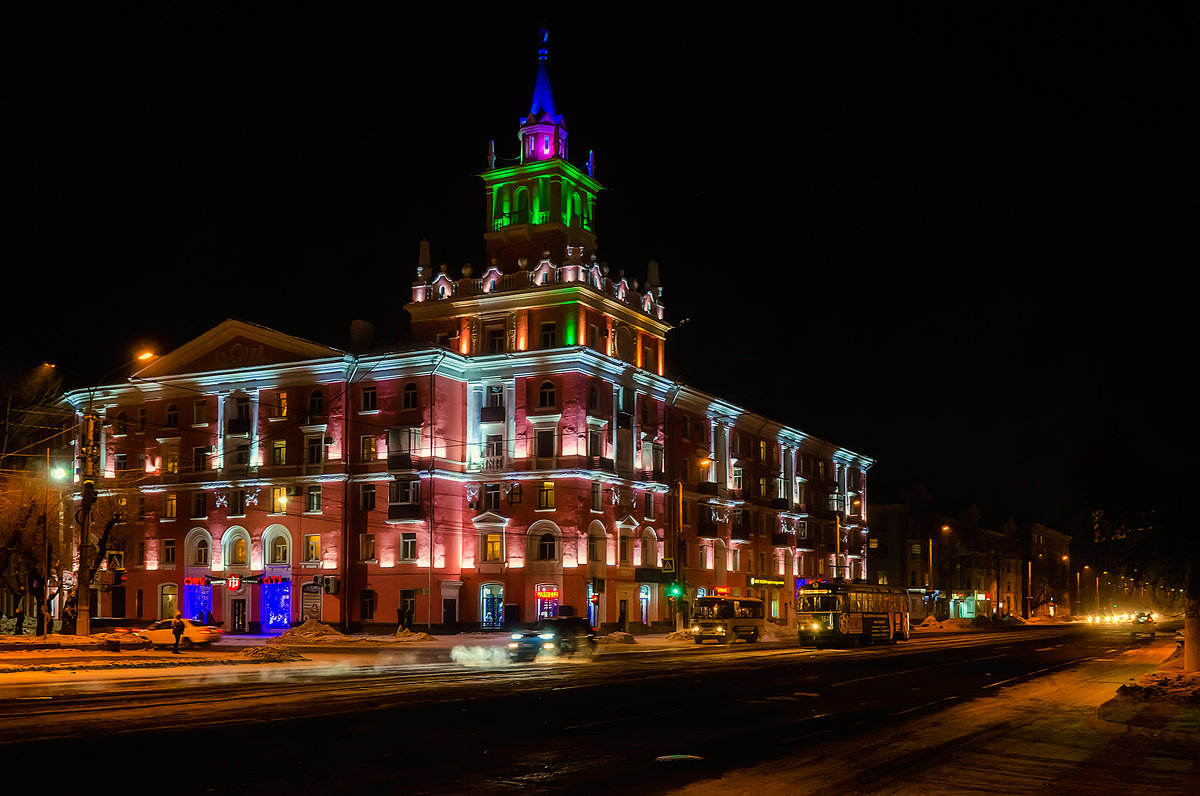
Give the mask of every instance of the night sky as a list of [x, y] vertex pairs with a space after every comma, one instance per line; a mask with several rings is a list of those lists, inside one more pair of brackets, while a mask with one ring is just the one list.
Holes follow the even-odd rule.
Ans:
[[[667, 313], [683, 325], [668, 338], [669, 375], [878, 459], [870, 477], [875, 502], [922, 482], [941, 510], [954, 515], [973, 502], [993, 528], [1012, 515], [1078, 533], [1090, 509], [1162, 507], [1187, 485], [1180, 459], [1193, 437], [1180, 411], [1195, 358], [1190, 311], [1196, 216], [1195, 16], [1160, 8], [907, 6], [880, 4], [775, 17], [549, 16], [551, 80], [576, 164], [594, 148], [602, 193], [597, 216], [600, 260], [641, 279], [650, 258], [659, 261]], [[532, 95], [540, 17], [505, 6], [438, 17], [399, 15], [390, 4], [356, 10], [273, 4], [257, 8], [203, 6], [194, 12], [70, 13], [6, 20], [2, 26], [3, 260], [14, 285], [3, 304], [9, 335], [0, 369], [7, 374], [46, 360], [59, 364], [69, 387], [90, 384], [147, 342], [166, 352], [231, 316], [336, 346], [346, 345], [351, 318], [372, 320], [384, 341], [401, 335], [421, 237], [429, 238], [435, 265], [483, 261], [483, 171], [489, 138], [502, 158], [516, 156], [516, 129]]]

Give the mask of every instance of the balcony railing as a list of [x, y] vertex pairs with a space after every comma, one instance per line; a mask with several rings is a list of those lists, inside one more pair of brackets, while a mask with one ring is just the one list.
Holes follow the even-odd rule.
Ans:
[[772, 534], [772, 543], [773, 547], [791, 548], [795, 546], [795, 538], [794, 534], [781, 532], [776, 532]]
[[548, 223], [549, 213], [545, 211], [519, 210], [495, 217], [493, 221], [493, 230], [499, 230], [512, 225], [536, 225]]
[[419, 467], [419, 457], [413, 455], [409, 453], [389, 453], [387, 458], [389, 471], [402, 470], [411, 470]]
[[718, 495], [718, 485], [714, 482], [702, 481], [697, 483], [696, 490], [699, 494], [715, 496]]
[[504, 422], [505, 418], [505, 406], [482, 406], [480, 412], [480, 423]]
[[614, 472], [614, 462], [611, 458], [607, 458], [596, 456], [588, 456], [588, 464], [591, 469], [597, 469], [609, 472]]
[[421, 519], [422, 512], [420, 504], [390, 504], [388, 507], [388, 520], [393, 522], [400, 521]]
[[711, 520], [707, 521], [698, 521], [697, 532], [697, 536], [703, 538], [719, 538], [719, 526]]
[[488, 456], [483, 458], [483, 472], [498, 472], [504, 470], [504, 457], [502, 456]]
[[771, 498], [770, 505], [772, 509], [787, 510], [789, 506], [789, 500], [785, 497]]
[[251, 424], [251, 418], [246, 417], [244, 418], [231, 418], [227, 421], [226, 432], [228, 436], [245, 436], [249, 435]]

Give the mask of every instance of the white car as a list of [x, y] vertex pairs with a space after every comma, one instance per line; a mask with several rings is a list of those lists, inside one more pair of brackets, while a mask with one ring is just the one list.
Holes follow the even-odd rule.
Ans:
[[[220, 639], [222, 632], [219, 628], [200, 624], [192, 620], [183, 619], [184, 631], [180, 640], [180, 646], [189, 648], [195, 646], [206, 646]], [[175, 642], [172, 626], [174, 619], [166, 619], [154, 623], [146, 629], [136, 631], [136, 634], [148, 640], [155, 646], [173, 646]]]

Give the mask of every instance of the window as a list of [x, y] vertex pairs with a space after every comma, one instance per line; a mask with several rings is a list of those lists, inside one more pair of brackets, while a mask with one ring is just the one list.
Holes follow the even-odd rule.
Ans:
[[619, 539], [619, 562], [623, 564], [628, 564], [630, 560], [630, 537], [623, 535]]
[[410, 427], [398, 427], [389, 429], [388, 436], [388, 448], [389, 454], [415, 454], [421, 450], [421, 430], [419, 426]]
[[538, 546], [538, 560], [545, 561], [557, 560], [556, 541], [554, 535], [550, 533], [546, 533], [541, 536]]
[[552, 429], [537, 429], [535, 436], [536, 458], [553, 458], [555, 454], [555, 431]]
[[604, 560], [605, 537], [594, 535], [589, 535], [588, 540], [588, 561], [599, 562]]
[[401, 533], [400, 548], [400, 559], [407, 561], [415, 561], [417, 558], [417, 546], [416, 533], [411, 532]]
[[227, 516], [245, 516], [246, 494], [244, 490], [231, 490], [228, 497], [227, 512]]
[[208, 470], [208, 462], [209, 446], [193, 447], [193, 472], [202, 472]]
[[194, 554], [192, 564], [198, 566], [208, 566], [210, 558], [210, 550], [208, 540], [202, 538], [198, 540], [194, 549]]
[[644, 518], [647, 520], [651, 520], [655, 519], [655, 512], [654, 495], [651, 491], [644, 494]]
[[177, 494], [170, 493], [164, 496], [163, 511], [163, 519], [175, 519], [177, 515]]
[[250, 461], [250, 448], [249, 444], [239, 444], [236, 449], [234, 455], [234, 463], [235, 465], [244, 467], [249, 465]]
[[361, 617], [364, 621], [373, 620], [376, 604], [376, 593], [372, 590], [367, 589], [361, 591], [360, 602]]
[[552, 382], [547, 381], [542, 383], [539, 390], [539, 397], [538, 406], [544, 408], [556, 406], [555, 386]]
[[592, 457], [603, 457], [602, 436], [601, 431], [594, 429], [589, 429], [588, 434], [588, 455]]
[[490, 534], [484, 534], [483, 545], [483, 560], [487, 562], [497, 562], [502, 560], [502, 538], [500, 534]]
[[312, 534], [304, 536], [304, 554], [306, 562], [316, 562], [320, 560], [320, 534]]
[[318, 485], [311, 485], [306, 488], [306, 494], [305, 511], [309, 513], [318, 513], [322, 511], [322, 487]]
[[364, 534], [360, 536], [360, 550], [359, 561], [370, 561], [375, 560], [376, 556], [375, 545], [375, 534]]
[[504, 331], [502, 327], [489, 327], [486, 331], [486, 345], [488, 354], [501, 354], [505, 352], [505, 342]]
[[127, 432], [127, 417], [125, 412], [120, 412], [116, 417], [114, 427], [114, 434], [119, 435], [125, 435]]
[[764, 477], [759, 477], [757, 485], [757, 497], [764, 498], [768, 497], [767, 484], [767, 479]]
[[389, 485], [389, 504], [393, 504], [414, 505], [420, 502], [419, 492], [420, 482], [417, 480], [394, 480]]
[[192, 505], [191, 518], [202, 519], [207, 518], [207, 495], [203, 492], [192, 492]]
[[287, 446], [285, 441], [281, 440], [272, 441], [271, 460], [272, 465], [281, 466], [286, 464], [286, 450]]
[[287, 498], [287, 491], [286, 487], [273, 487], [271, 490], [271, 509], [270, 513], [277, 514], [283, 514], [286, 512]]
[[175, 564], [175, 539], [163, 539], [162, 559], [162, 563], [171, 565]]
[[541, 348], [553, 348], [557, 346], [556, 330], [556, 326], [554, 322], [541, 323], [540, 329], [541, 335]]
[[373, 436], [362, 436], [360, 440], [361, 461], [374, 461], [377, 457], [377, 437]]
[[689, 510], [689, 501], [684, 500], [680, 502], [681, 516], [681, 524], [686, 525], [690, 525]]
[[193, 418], [192, 423], [198, 425], [207, 423], [207, 400], [200, 399], [195, 401], [193, 405]]
[[287, 392], [277, 392], [273, 394], [274, 401], [270, 408], [270, 417], [283, 418], [287, 416]]
[[146, 559], [145, 552], [146, 554], [146, 542], [143, 540], [138, 540], [135, 547], [135, 565], [144, 567]]
[[167, 406], [165, 426], [170, 428], [174, 428], [178, 426], [178, 408], [174, 403]]
[[555, 486], [554, 481], [540, 481], [538, 488], [538, 509], [551, 509], [555, 507]]
[[360, 495], [360, 509], [366, 511], [375, 509], [375, 493], [376, 489], [374, 484], [365, 484], [361, 486]]
[[759, 440], [759, 448], [758, 459], [763, 462], [767, 461], [767, 444], [765, 440]]
[[287, 564], [289, 561], [289, 550], [288, 539], [282, 535], [278, 535], [272, 539], [270, 547], [270, 564]]
[[484, 500], [483, 505], [486, 510], [493, 511], [498, 511], [501, 506], [501, 488], [500, 484], [486, 484], [484, 488]]
[[587, 402], [587, 410], [590, 412], [598, 412], [600, 407], [599, 392], [596, 386], [593, 385], [589, 387]]
[[373, 411], [377, 410], [377, 389], [373, 386], [363, 387], [361, 394], [361, 402], [360, 407], [361, 411]]
[[243, 566], [247, 564], [248, 558], [248, 539], [243, 535], [239, 534], [232, 542], [230, 546], [230, 554], [228, 564]]
[[235, 418], [241, 420], [248, 420], [250, 417], [250, 399], [245, 396], [239, 396], [235, 398]]
[[402, 397], [402, 409], [416, 409], [418, 406], [418, 389], [415, 383], [407, 383], [403, 390]]
[[317, 465], [322, 462], [324, 450], [324, 441], [322, 437], [318, 436], [306, 437], [306, 462], [310, 465]]
[[681, 415], [679, 423], [680, 423], [681, 438], [685, 441], [690, 441], [689, 429], [690, 419], [687, 415]]
[[311, 391], [309, 398], [309, 415], [321, 415], [324, 413], [323, 404], [323, 393], [320, 389]]
[[520, 484], [514, 484], [508, 494], [508, 502], [510, 506], [520, 505], [523, 501], [523, 490]]
[[114, 463], [115, 469], [118, 475], [119, 476], [127, 471], [128, 467], [128, 455], [124, 453], [118, 453], [114, 455]]
[[594, 511], [602, 511], [603, 488], [601, 483], [597, 482], [592, 482], [591, 487], [591, 509]]
[[740, 491], [743, 487], [743, 479], [742, 468], [738, 467], [734, 467], [732, 470], [732, 488]]
[[144, 432], [146, 425], [147, 411], [144, 407], [140, 407], [137, 411], [138, 415], [138, 432]]

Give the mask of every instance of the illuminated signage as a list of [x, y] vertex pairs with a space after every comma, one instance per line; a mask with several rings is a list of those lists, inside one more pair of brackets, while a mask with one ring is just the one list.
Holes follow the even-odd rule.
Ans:
[[752, 576], [748, 576], [747, 581], [747, 586], [772, 586], [781, 587], [785, 585], [785, 582], [781, 579], [760, 578]]
[[714, 587], [713, 592], [714, 596], [730, 596], [732, 591], [730, 587], [725, 587], [717, 586], [719, 587]]
[[184, 585], [201, 586], [207, 585], [208, 582], [206, 578], [202, 577], [185, 577], [184, 581]]
[[230, 590], [237, 590], [241, 584], [241, 579], [237, 574], [227, 576], [225, 583]]
[[559, 599], [560, 593], [557, 588], [550, 588], [546, 589], [539, 589], [534, 592], [537, 599], [552, 599], [556, 600]]

